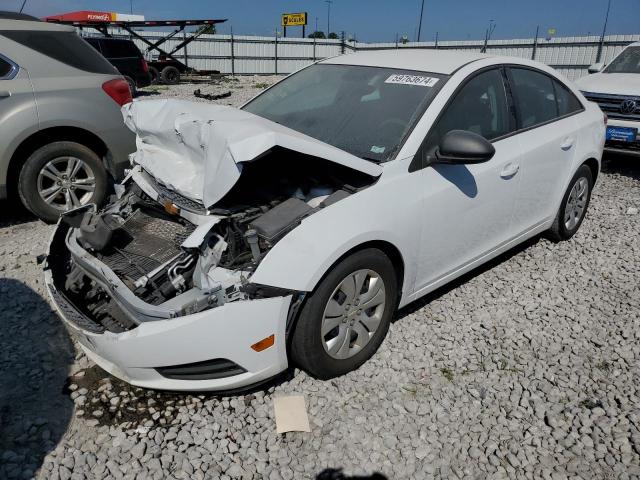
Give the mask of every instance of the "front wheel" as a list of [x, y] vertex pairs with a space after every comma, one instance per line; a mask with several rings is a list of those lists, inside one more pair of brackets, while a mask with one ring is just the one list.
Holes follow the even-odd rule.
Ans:
[[585, 216], [590, 201], [591, 193], [593, 186], [593, 176], [590, 168], [586, 165], [582, 165], [576, 172], [569, 184], [569, 186], [562, 200], [560, 207], [553, 224], [549, 231], [549, 235], [551, 239], [556, 241], [567, 240], [573, 236], [578, 230]]
[[397, 302], [397, 280], [393, 264], [383, 252], [373, 247], [356, 252], [337, 264], [325, 277], [306, 301], [293, 334], [291, 345], [291, 355], [294, 362], [316, 378], [327, 379], [341, 375], [358, 368], [374, 354], [386, 336]]

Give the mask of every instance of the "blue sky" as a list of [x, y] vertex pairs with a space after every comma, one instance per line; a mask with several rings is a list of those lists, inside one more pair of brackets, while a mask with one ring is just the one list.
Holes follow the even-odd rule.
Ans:
[[[544, 33], [549, 27], [557, 28], [557, 36], [600, 34], [608, 0], [439, 0], [426, 0], [422, 29], [422, 40], [432, 40], [437, 30], [441, 39], [450, 40], [481, 39], [490, 20], [497, 22], [493, 38], [521, 38], [532, 37], [538, 24]], [[327, 4], [323, 0], [133, 0], [134, 13], [144, 14], [147, 19], [180, 18], [229, 18], [228, 22], [219, 27], [220, 33], [227, 33], [231, 25], [237, 34], [272, 35], [279, 26], [280, 13], [307, 11], [309, 16], [309, 31], [313, 30], [317, 16], [319, 29], [325, 31], [327, 27]], [[333, 0], [331, 7], [331, 31], [345, 31], [350, 35], [355, 34], [360, 41], [392, 41], [397, 33], [415, 40], [421, 0]], [[27, 0], [25, 12], [40, 16], [68, 11], [88, 9], [106, 11], [129, 12], [129, 0]], [[613, 0], [607, 33], [640, 33], [640, 0]], [[0, 10], [14, 10], [19, 8], [23, 0], [0, 0]], [[298, 29], [291, 29], [288, 36], [295, 36]]]

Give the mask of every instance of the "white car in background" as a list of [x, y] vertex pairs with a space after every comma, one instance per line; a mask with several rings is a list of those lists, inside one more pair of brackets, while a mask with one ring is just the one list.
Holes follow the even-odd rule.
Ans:
[[605, 150], [634, 155], [640, 155], [640, 43], [633, 43], [625, 48], [606, 66], [601, 63], [592, 65], [589, 69], [590, 75], [580, 78], [575, 82], [588, 100], [596, 102], [608, 117]]
[[356, 369], [374, 354], [386, 336], [394, 311], [531, 237], [545, 231], [560, 241], [574, 235], [584, 218], [600, 166], [605, 129], [604, 114], [548, 66], [526, 60], [437, 51], [410, 50], [357, 53], [323, 60], [286, 78], [238, 109], [172, 100], [137, 101], [124, 108], [125, 121], [138, 137], [131, 174], [118, 189], [119, 199], [99, 212], [87, 206], [63, 216], [53, 237], [45, 265], [45, 279], [56, 308], [89, 357], [111, 374], [138, 386], [174, 390], [232, 390], [266, 380], [293, 364], [324, 380]]

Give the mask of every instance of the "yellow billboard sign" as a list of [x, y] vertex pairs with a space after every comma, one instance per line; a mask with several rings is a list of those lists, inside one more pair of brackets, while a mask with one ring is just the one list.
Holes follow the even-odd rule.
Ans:
[[282, 14], [281, 19], [281, 25], [285, 27], [292, 26], [303, 26], [307, 25], [307, 15], [306, 11], [301, 13], [288, 13]]

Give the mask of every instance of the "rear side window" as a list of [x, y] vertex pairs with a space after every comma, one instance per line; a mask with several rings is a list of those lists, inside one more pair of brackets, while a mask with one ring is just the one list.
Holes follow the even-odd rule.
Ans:
[[507, 134], [511, 131], [510, 114], [508, 109], [502, 73], [498, 69], [493, 69], [479, 74], [471, 79], [460, 89], [430, 132], [426, 148], [427, 153], [438, 145], [442, 137], [451, 130], [465, 130], [473, 132], [482, 136], [489, 141]]
[[92, 47], [74, 32], [42, 31], [0, 31], [0, 34], [12, 40], [51, 58], [70, 66], [88, 72], [100, 74], [117, 74], [115, 68]]
[[107, 58], [125, 58], [138, 57], [141, 55], [138, 49], [133, 42], [124, 40], [100, 40], [101, 47], [103, 55]]
[[558, 116], [558, 112], [554, 87], [552, 79], [546, 75], [529, 69], [511, 68], [510, 70], [512, 82], [512, 86], [520, 121], [520, 128], [529, 128], [549, 121], [554, 119]]
[[583, 108], [581, 103], [571, 91], [559, 82], [554, 80], [555, 91], [558, 107], [558, 112], [559, 116], [568, 115], [582, 110]]

